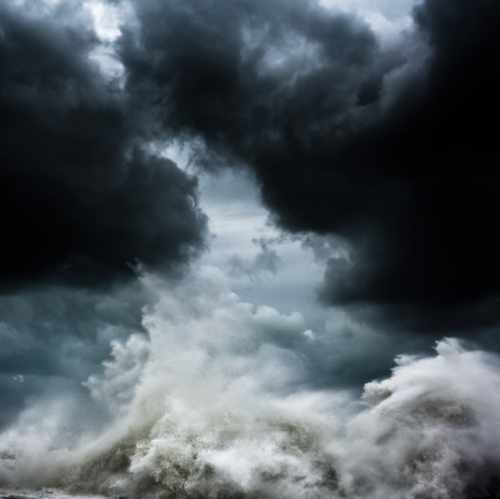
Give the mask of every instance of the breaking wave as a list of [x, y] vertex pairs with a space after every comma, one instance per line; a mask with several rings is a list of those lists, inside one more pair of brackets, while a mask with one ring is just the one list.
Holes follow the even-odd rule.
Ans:
[[136, 497], [228, 499], [259, 498], [353, 498], [458, 499], [497, 493], [500, 479], [500, 360], [482, 351], [466, 351], [456, 339], [445, 339], [436, 345], [436, 355], [430, 358], [399, 356], [390, 378], [366, 384], [361, 402], [346, 394], [332, 391], [313, 391], [300, 383], [305, 369], [299, 346], [304, 342], [314, 341], [300, 314], [282, 315], [267, 306], [256, 309], [238, 300], [215, 269], [205, 269], [201, 276], [164, 293], [152, 275], [145, 278], [145, 284], [158, 294], [157, 304], [143, 314], [148, 336], [133, 335], [126, 344], [112, 344], [112, 360], [105, 363], [103, 374], [89, 378], [87, 385], [94, 397], [108, 406], [115, 419], [99, 436], [86, 434], [61, 442], [60, 430], [65, 411], [64, 401], [42, 415], [36, 407], [26, 411], [15, 425], [1, 435], [0, 486], [8, 490], [53, 488], [70, 494], [97, 494]]

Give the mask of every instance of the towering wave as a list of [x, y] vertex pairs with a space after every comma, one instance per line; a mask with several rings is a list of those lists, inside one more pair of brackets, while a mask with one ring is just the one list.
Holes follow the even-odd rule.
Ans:
[[310, 390], [301, 381], [307, 368], [296, 345], [313, 340], [300, 314], [282, 315], [267, 306], [255, 309], [232, 294], [218, 270], [207, 268], [198, 276], [166, 292], [154, 276], [144, 277], [144, 284], [157, 294], [157, 304], [144, 312], [144, 323], [149, 336], [134, 335], [124, 344], [112, 344], [113, 359], [105, 363], [104, 372], [89, 379], [87, 385], [94, 397], [107, 404], [114, 420], [104, 432], [61, 438], [62, 421], [68, 410], [63, 400], [42, 416], [36, 407], [27, 410], [15, 425], [1, 435], [0, 485], [5, 488], [40, 490], [48, 486], [67, 493], [101, 494], [134, 497], [197, 498], [359, 498], [458, 499], [497, 493], [500, 464], [500, 359], [488, 353], [465, 350], [456, 339], [446, 339], [438, 343], [433, 358], [398, 356], [391, 378], [366, 384], [361, 402], [343, 392]]

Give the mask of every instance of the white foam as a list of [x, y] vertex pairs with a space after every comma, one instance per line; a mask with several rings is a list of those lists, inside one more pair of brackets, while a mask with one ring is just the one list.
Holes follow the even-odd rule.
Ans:
[[98, 438], [82, 437], [65, 446], [56, 437], [65, 414], [64, 401], [55, 406], [29, 409], [15, 426], [1, 436], [0, 484], [5, 487], [39, 489], [52, 486], [64, 492], [160, 497], [367, 498], [457, 499], [473, 492], [491, 492], [500, 462], [500, 432], [497, 421], [500, 408], [500, 363], [497, 357], [483, 352], [465, 350], [456, 340], [446, 339], [438, 343], [435, 356], [427, 358], [400, 356], [390, 378], [366, 384], [362, 404], [344, 393], [299, 389], [304, 373], [299, 345], [312, 341], [300, 314], [283, 315], [271, 308], [257, 309], [238, 300], [218, 270], [206, 267], [199, 276], [169, 289], [153, 276], [145, 276], [144, 283], [158, 298], [157, 305], [145, 311], [144, 322], [150, 338], [133, 337], [125, 344], [113, 344], [113, 360], [105, 363], [103, 375], [94, 375], [87, 385], [117, 414], [114, 423]]

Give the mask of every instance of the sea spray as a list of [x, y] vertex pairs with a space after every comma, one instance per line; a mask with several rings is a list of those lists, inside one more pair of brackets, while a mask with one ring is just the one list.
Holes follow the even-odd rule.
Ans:
[[398, 357], [391, 378], [366, 384], [361, 402], [343, 392], [314, 390], [301, 383], [307, 368], [299, 347], [311, 339], [300, 314], [283, 315], [268, 307], [255, 309], [232, 293], [218, 271], [206, 268], [199, 276], [166, 292], [152, 275], [144, 277], [144, 284], [157, 292], [157, 304], [144, 312], [144, 324], [149, 336], [136, 335], [112, 346], [112, 360], [105, 362], [103, 374], [92, 376], [86, 384], [96, 398], [107, 404], [114, 417], [111, 425], [100, 436], [82, 435], [65, 445], [56, 438], [65, 412], [63, 400], [41, 412], [36, 406], [28, 409], [1, 437], [0, 484], [9, 489], [54, 487], [69, 493], [143, 497], [194, 498], [361, 498], [456, 499], [495, 492], [500, 468], [500, 360], [492, 354], [464, 349], [456, 339], [445, 339], [437, 344], [435, 357]]

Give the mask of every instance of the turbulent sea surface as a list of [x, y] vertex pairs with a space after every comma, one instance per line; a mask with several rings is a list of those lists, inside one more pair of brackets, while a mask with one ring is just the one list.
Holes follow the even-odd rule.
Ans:
[[365, 384], [362, 400], [331, 390], [316, 391], [297, 383], [297, 359], [282, 347], [286, 339], [263, 340], [262, 332], [272, 324], [288, 325], [286, 342], [305, 336], [294, 316], [282, 316], [270, 309], [254, 310], [229, 291], [214, 271], [206, 271], [202, 278], [162, 297], [155, 308], [145, 312], [144, 323], [149, 336], [132, 336], [126, 344], [113, 343], [113, 359], [105, 363], [105, 371], [86, 382], [96, 399], [108, 404], [113, 419], [106, 429], [61, 437], [65, 408], [63, 401], [43, 413], [38, 406], [26, 409], [17, 422], [0, 436], [0, 499], [11, 496], [61, 499], [68, 495], [192, 499], [297, 499], [301, 498], [454, 499], [496, 496], [500, 488], [500, 360], [492, 354], [465, 349], [453, 338], [440, 341], [432, 358], [399, 356], [390, 378]]

